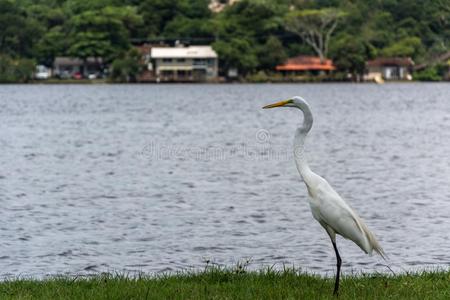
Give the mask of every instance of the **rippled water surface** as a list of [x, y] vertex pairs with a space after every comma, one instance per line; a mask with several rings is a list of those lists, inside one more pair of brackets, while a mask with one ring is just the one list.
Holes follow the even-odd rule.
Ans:
[[450, 265], [450, 84], [388, 84], [382, 85], [324, 84], [320, 85], [47, 85], [0, 85], [0, 276], [86, 273], [106, 271], [129, 271], [160, 272], [202, 267], [208, 259], [219, 264], [232, 265], [241, 260], [251, 259], [251, 267], [292, 265], [323, 274], [332, 274], [335, 263], [334, 253], [326, 233], [313, 219], [306, 198], [307, 192], [297, 173], [291, 153], [294, 130], [301, 120], [300, 112], [293, 109], [261, 110], [262, 105], [299, 94], [310, 101], [316, 121], [307, 144], [309, 161], [312, 169], [327, 179], [363, 218], [378, 237], [390, 259], [387, 263], [375, 256], [368, 257], [353, 243], [339, 237], [338, 242], [344, 262], [344, 271], [387, 272], [386, 264], [397, 271]]

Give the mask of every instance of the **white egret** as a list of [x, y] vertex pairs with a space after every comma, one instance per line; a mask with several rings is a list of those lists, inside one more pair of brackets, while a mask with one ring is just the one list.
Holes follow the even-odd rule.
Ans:
[[264, 106], [264, 109], [279, 107], [292, 107], [300, 109], [303, 113], [303, 124], [296, 130], [294, 142], [294, 155], [297, 168], [307, 188], [309, 196], [308, 199], [313, 216], [327, 232], [333, 245], [337, 261], [337, 270], [334, 290], [334, 294], [338, 294], [341, 263], [341, 259], [336, 244], [336, 233], [347, 239], [351, 240], [359, 246], [365, 253], [370, 254], [374, 251], [385, 258], [384, 252], [374, 236], [370, 231], [363, 221], [356, 213], [339, 195], [324, 178], [311, 171], [309, 167], [304, 152], [305, 146], [305, 139], [312, 127], [313, 121], [313, 117], [309, 105], [303, 98], [296, 96], [291, 99]]

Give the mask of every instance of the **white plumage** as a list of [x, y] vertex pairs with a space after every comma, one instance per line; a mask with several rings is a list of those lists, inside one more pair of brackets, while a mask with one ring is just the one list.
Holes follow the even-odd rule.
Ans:
[[372, 254], [373, 250], [383, 256], [383, 251], [373, 235], [362, 220], [342, 198], [337, 193], [329, 184], [326, 180], [315, 173], [311, 172], [308, 177], [302, 177], [308, 189], [310, 207], [314, 217], [324, 228], [330, 236], [330, 238], [335, 242], [335, 234], [339, 234], [345, 238], [354, 241], [366, 254]]
[[341, 259], [336, 244], [336, 233], [347, 239], [351, 240], [355, 243], [366, 253], [370, 254], [374, 251], [381, 255], [384, 259], [385, 255], [384, 252], [374, 236], [362, 220], [356, 213], [339, 195], [324, 178], [311, 171], [309, 167], [304, 153], [305, 147], [305, 140], [307, 135], [311, 129], [313, 122], [312, 114], [308, 103], [302, 98], [297, 96], [285, 101], [278, 102], [264, 107], [264, 108], [285, 107], [293, 107], [298, 108], [302, 111], [304, 116], [302, 125], [296, 131], [294, 142], [294, 155], [297, 168], [308, 190], [310, 207], [314, 218], [322, 225], [330, 237], [334, 248], [337, 260], [337, 271], [334, 291], [334, 295], [338, 293], [341, 262]]

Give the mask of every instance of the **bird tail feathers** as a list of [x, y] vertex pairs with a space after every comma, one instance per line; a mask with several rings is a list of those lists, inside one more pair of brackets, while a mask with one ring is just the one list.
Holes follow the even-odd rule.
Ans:
[[361, 227], [364, 232], [366, 236], [370, 246], [372, 250], [373, 250], [377, 253], [385, 260], [388, 258], [383, 249], [380, 245], [373, 233], [371, 232], [365, 224], [364, 222], [360, 222]]

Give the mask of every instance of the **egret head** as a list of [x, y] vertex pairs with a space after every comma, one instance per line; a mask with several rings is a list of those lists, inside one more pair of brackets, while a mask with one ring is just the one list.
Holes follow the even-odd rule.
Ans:
[[301, 133], [307, 134], [310, 130], [312, 127], [313, 121], [313, 117], [310, 108], [309, 104], [302, 98], [298, 96], [296, 96], [292, 98], [287, 100], [276, 102], [276, 103], [264, 106], [263, 109], [273, 108], [278, 107], [294, 107], [300, 109], [303, 113], [304, 116], [303, 121], [303, 125], [299, 128]]
[[303, 112], [305, 108], [309, 108], [309, 106], [307, 102], [302, 98], [298, 96], [296, 96], [287, 100], [280, 101], [275, 103], [264, 106], [263, 109], [273, 108], [278, 107], [295, 107], [301, 109]]

